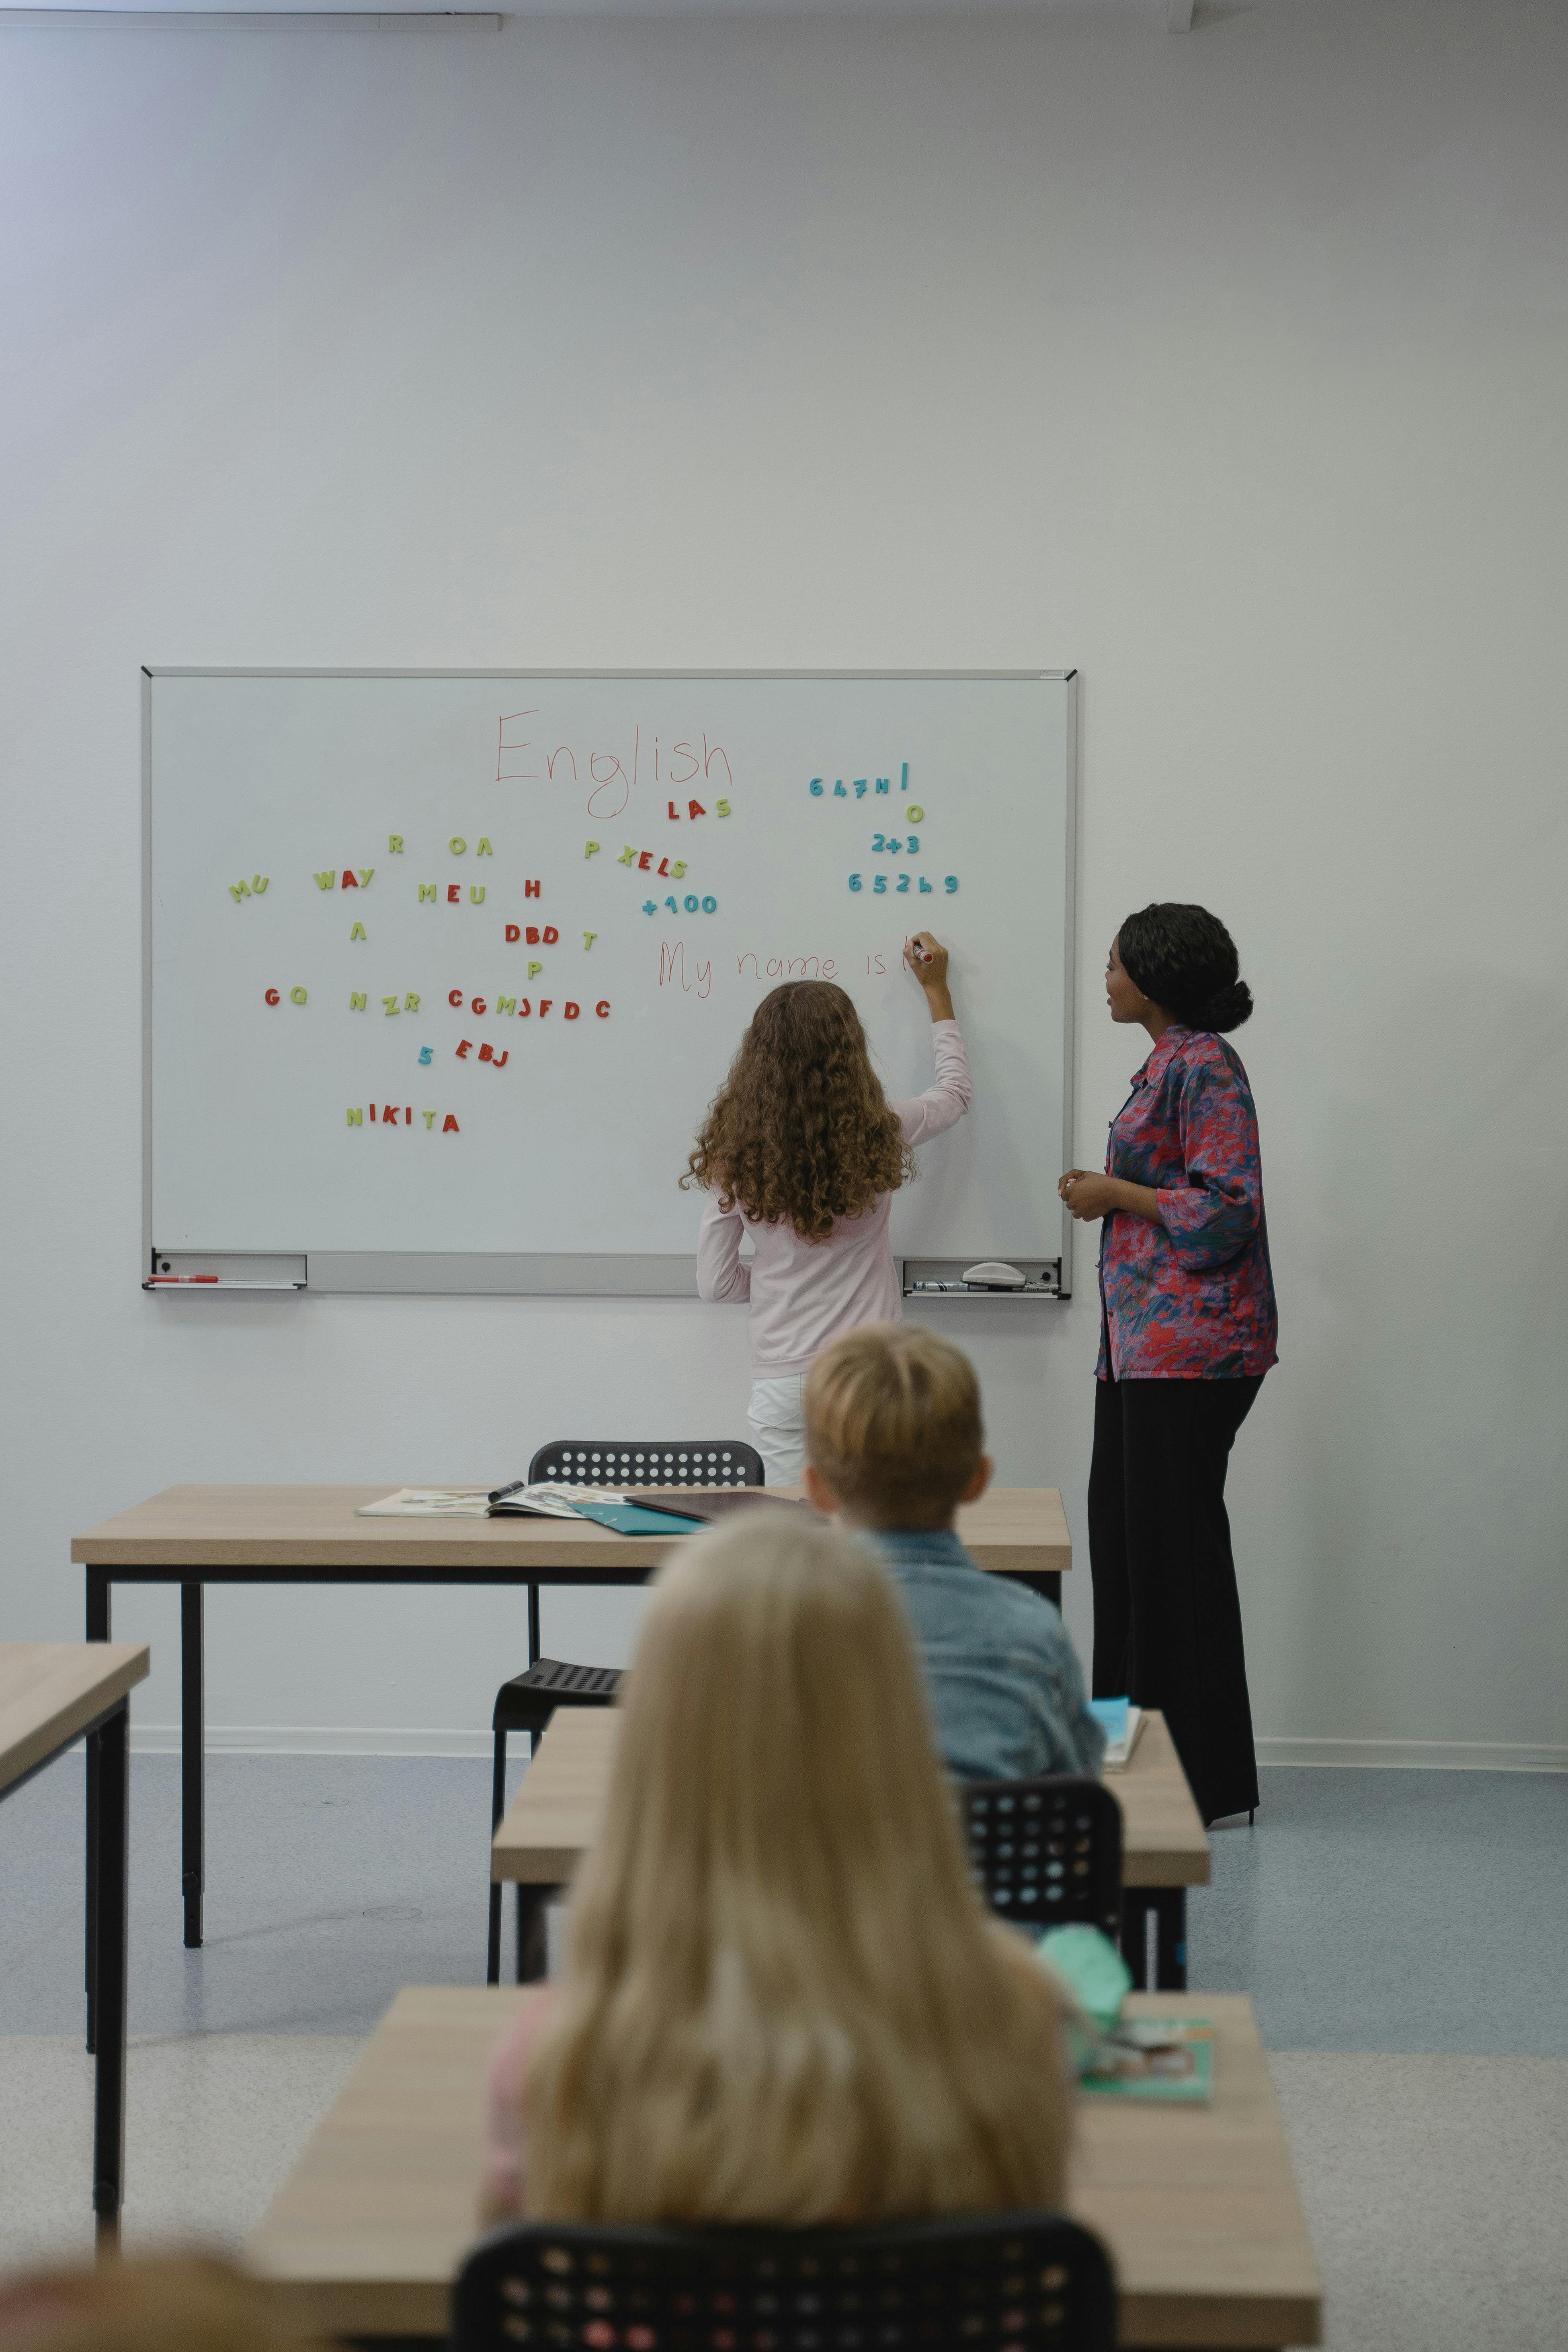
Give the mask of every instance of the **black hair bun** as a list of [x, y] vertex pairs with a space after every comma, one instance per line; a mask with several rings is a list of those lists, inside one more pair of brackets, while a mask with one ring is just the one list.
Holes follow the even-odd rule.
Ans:
[[1238, 979], [1212, 994], [1205, 1003], [1182, 1016], [1191, 1027], [1224, 1033], [1242, 1025], [1250, 1016], [1254, 1008], [1251, 991], [1244, 981]]

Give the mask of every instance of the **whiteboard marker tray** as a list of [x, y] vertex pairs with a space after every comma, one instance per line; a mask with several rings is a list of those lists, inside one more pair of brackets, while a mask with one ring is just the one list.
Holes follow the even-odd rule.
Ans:
[[1046, 1259], [999, 1253], [986, 1253], [1016, 1268], [1026, 1278], [1024, 1288], [995, 1289], [964, 1285], [964, 1270], [981, 1261], [974, 1256], [949, 1259], [907, 1259], [902, 1262], [900, 1286], [903, 1299], [922, 1305], [947, 1306], [981, 1302], [989, 1307], [1000, 1305], [1010, 1307], [1064, 1299], [1071, 1294], [1062, 1286], [1063, 1267], [1061, 1258]]
[[142, 1288], [160, 1296], [192, 1297], [235, 1290], [301, 1293], [307, 1287], [308, 1271], [306, 1255], [154, 1250]]

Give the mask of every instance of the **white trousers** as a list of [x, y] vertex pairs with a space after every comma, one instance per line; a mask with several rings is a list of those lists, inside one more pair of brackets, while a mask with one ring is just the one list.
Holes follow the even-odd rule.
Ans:
[[805, 1374], [753, 1381], [747, 1422], [752, 1442], [762, 1456], [767, 1486], [799, 1485], [805, 1466], [804, 1395]]

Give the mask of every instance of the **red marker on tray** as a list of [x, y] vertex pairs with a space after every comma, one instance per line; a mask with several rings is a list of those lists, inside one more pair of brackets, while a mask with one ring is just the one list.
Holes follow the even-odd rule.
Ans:
[[198, 1275], [187, 1276], [153, 1276], [149, 1278], [149, 1286], [163, 1286], [179, 1284], [217, 1285], [219, 1278], [215, 1275]]

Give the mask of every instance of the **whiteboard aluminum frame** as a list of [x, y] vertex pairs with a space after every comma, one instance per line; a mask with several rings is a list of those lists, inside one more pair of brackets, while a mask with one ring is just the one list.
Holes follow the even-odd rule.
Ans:
[[[1071, 1166], [1076, 1076], [1076, 935], [1079, 772], [1079, 671], [1074, 669], [881, 669], [310, 667], [142, 665], [142, 1249], [139, 1280], [144, 1290], [153, 1271], [153, 684], [159, 677], [557, 680], [799, 680], [903, 682], [1045, 682], [1066, 684], [1066, 806], [1061, 1166]], [[695, 1256], [610, 1253], [594, 1255], [445, 1251], [310, 1252], [307, 1247], [307, 1290], [326, 1295], [697, 1297]], [[1041, 1304], [1071, 1297], [1073, 1223], [1062, 1205], [1059, 1288]], [[151, 1292], [160, 1297], [234, 1296], [237, 1283]], [[268, 1281], [263, 1273], [256, 1286], [276, 1292], [286, 1286]]]

